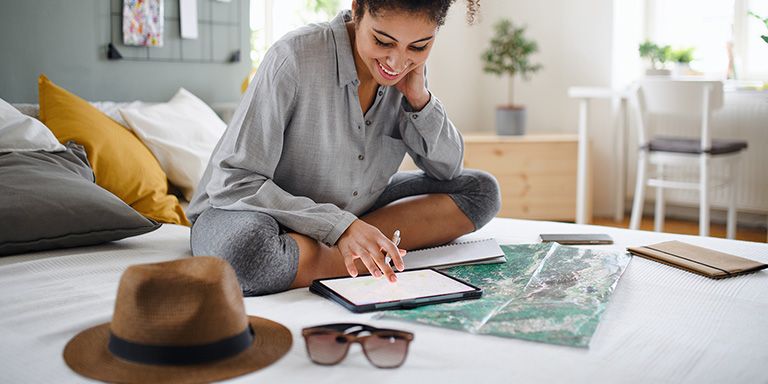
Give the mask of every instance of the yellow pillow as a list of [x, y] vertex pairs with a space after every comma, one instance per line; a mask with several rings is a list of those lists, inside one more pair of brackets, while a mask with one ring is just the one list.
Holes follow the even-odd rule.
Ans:
[[39, 90], [40, 119], [54, 134], [60, 142], [65, 143], [71, 140], [85, 147], [88, 159], [94, 171], [97, 184], [111, 192], [143, 215], [159, 222], [187, 225], [191, 225], [176, 197], [168, 194], [168, 184], [166, 175], [153, 155], [134, 134], [82, 99], [51, 82], [44, 74], [39, 76]]

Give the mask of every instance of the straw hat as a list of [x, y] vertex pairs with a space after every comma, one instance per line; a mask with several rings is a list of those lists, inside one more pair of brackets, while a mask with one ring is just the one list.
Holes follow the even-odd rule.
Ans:
[[290, 331], [276, 322], [245, 314], [241, 290], [234, 271], [226, 261], [212, 257], [194, 257], [170, 262], [131, 266], [123, 273], [118, 290], [112, 322], [96, 326], [81, 332], [68, 342], [64, 350], [64, 359], [71, 369], [85, 376], [105, 381], [129, 383], [158, 382], [193, 383], [223, 380], [261, 369], [275, 362], [290, 349], [292, 338]]

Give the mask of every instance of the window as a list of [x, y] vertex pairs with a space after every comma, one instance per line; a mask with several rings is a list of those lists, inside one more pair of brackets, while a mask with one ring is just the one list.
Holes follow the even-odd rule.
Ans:
[[[744, 80], [768, 80], [768, 45], [760, 39], [760, 34], [766, 34], [765, 27], [758, 19], [748, 15], [748, 10], [768, 18], [768, 0], [648, 0], [646, 33], [649, 39], [660, 45], [670, 45], [673, 49], [694, 48], [694, 59], [690, 65], [692, 69], [705, 75], [720, 78], [733, 77]], [[729, 65], [732, 61], [733, 69], [729, 72]]]
[[[756, 79], [768, 81], [768, 44], [759, 36], [764, 35], [768, 35], [768, 27], [754, 16], [747, 16], [746, 20], [740, 19], [741, 23], [736, 23], [737, 41], [742, 42], [741, 46], [736, 46], [737, 58], [736, 64], [738, 72], [741, 67], [741, 78], [750, 79]], [[763, 18], [768, 18], [768, 0], [741, 0], [741, 2], [746, 3], [746, 7], [741, 7], [742, 13], [753, 12]], [[741, 10], [737, 6], [737, 12]]]
[[269, 47], [287, 32], [310, 23], [329, 21], [342, 9], [341, 0], [251, 0], [250, 9], [251, 48], [250, 56], [253, 64], [253, 68], [257, 68]]

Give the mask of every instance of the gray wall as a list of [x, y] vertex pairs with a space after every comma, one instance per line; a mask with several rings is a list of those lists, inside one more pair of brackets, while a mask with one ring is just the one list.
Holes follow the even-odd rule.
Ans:
[[[208, 103], [238, 101], [240, 94], [240, 85], [250, 69], [249, 48], [248, 0], [233, 0], [229, 3], [221, 3], [210, 0], [197, 0], [200, 20], [214, 20], [213, 25], [200, 25], [200, 38], [196, 40], [180, 40], [178, 21], [166, 22], [164, 48], [118, 48], [128, 57], [149, 51], [153, 57], [179, 57], [178, 53], [182, 48], [186, 58], [197, 55], [202, 59], [212, 55], [217, 63], [130, 61], [111, 61], [106, 58], [106, 46], [111, 36], [110, 28], [114, 25], [116, 42], [122, 41], [122, 35], [117, 32], [120, 27], [120, 21], [110, 22], [110, 2], [116, 11], [120, 9], [121, 0], [0, 0], [0, 97], [8, 102], [37, 103], [37, 76], [43, 72], [54, 82], [85, 99], [93, 101], [129, 101], [134, 100], [167, 101], [179, 87], [184, 87]], [[241, 18], [241, 36], [237, 36], [237, 28], [216, 27], [216, 19], [225, 17]], [[178, 0], [164, 0], [166, 18], [178, 17]], [[237, 63], [221, 63], [238, 44], [241, 50], [241, 61]]]

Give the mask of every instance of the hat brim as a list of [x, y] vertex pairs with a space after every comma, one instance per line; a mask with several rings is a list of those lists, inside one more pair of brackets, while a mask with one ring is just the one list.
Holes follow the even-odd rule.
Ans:
[[195, 383], [217, 381], [235, 377], [264, 368], [275, 362], [288, 352], [292, 344], [292, 333], [281, 324], [260, 317], [248, 316], [254, 335], [254, 341], [249, 348], [232, 357], [204, 364], [176, 366], [140, 364], [121, 359], [112, 355], [108, 348], [110, 329], [109, 323], [96, 326], [83, 331], [70, 340], [64, 349], [63, 357], [69, 367], [83, 376], [104, 381], [123, 383], [165, 382], [182, 383]]

